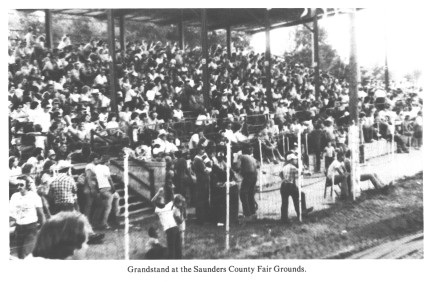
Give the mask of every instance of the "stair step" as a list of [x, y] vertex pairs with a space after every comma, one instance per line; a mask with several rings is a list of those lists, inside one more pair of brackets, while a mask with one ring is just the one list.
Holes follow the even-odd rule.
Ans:
[[[145, 209], [141, 209], [129, 212], [129, 221], [130, 223], [134, 222], [141, 221], [155, 217], [155, 213], [153, 212], [153, 208], [143, 208]], [[124, 225], [124, 216], [123, 212], [117, 217], [120, 225]]]
[[[134, 202], [136, 203], [132, 203], [128, 204], [128, 210], [133, 211], [144, 208], [154, 208], [152, 207], [146, 206], [146, 204], [142, 202]], [[119, 205], [119, 208], [121, 211], [125, 209], [125, 205]]]

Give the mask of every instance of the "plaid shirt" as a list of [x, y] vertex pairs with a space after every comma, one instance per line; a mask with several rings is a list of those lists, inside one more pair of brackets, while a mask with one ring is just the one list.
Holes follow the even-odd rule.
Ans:
[[283, 181], [285, 182], [297, 184], [298, 176], [298, 170], [295, 166], [291, 164], [288, 164], [284, 166], [281, 173], [282, 173]]
[[75, 203], [77, 196], [76, 197], [77, 191], [76, 184], [73, 178], [63, 173], [57, 176], [51, 183], [49, 193], [55, 204]]

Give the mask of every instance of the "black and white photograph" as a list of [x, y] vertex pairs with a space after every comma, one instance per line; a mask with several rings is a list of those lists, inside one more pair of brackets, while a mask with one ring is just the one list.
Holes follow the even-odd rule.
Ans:
[[[22, 259], [24, 264], [44, 260], [232, 260], [231, 266], [207, 265], [192, 268], [190, 272], [205, 273], [223, 272], [259, 274], [268, 272], [293, 273], [306, 271], [301, 260], [382, 260], [424, 260], [423, 157], [427, 157], [423, 144], [424, 93], [427, 81], [424, 67], [427, 48], [419, 39], [430, 35], [415, 11], [395, 7], [341, 8], [291, 8], [288, 1], [283, 7], [217, 7], [101, 8], [37, 8], [35, 2], [28, 8], [8, 9], [8, 132], [9, 228], [8, 254], [10, 264]], [[164, 273], [172, 262], [152, 263], [142, 261], [122, 270], [131, 273]], [[296, 265], [248, 266], [235, 260], [300, 260]]]

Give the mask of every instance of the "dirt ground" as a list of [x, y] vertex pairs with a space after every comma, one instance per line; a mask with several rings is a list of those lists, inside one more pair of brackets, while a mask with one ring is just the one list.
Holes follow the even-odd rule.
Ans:
[[[355, 202], [337, 202], [329, 208], [311, 213], [301, 224], [294, 218], [288, 223], [284, 224], [277, 220], [259, 220], [245, 224], [233, 225], [230, 232], [230, 250], [225, 250], [225, 227], [209, 225], [200, 226], [191, 221], [187, 221], [187, 228], [184, 252], [185, 259], [294, 259], [345, 258], [359, 251], [418, 232], [423, 231], [423, 176], [422, 172], [412, 177], [402, 178], [396, 182], [394, 187], [386, 190], [370, 190], [364, 191], [361, 197]], [[88, 259], [124, 259], [124, 234], [123, 230], [106, 232], [105, 244], [93, 245], [88, 250]], [[158, 221], [154, 218], [130, 228], [130, 259], [142, 259], [144, 247], [147, 237], [147, 230], [151, 225], [158, 226]], [[164, 232], [160, 230], [160, 241], [165, 244]]]

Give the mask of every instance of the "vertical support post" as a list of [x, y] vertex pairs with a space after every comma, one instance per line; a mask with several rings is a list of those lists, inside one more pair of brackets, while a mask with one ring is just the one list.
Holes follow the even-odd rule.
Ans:
[[389, 77], [388, 60], [387, 53], [388, 53], [387, 34], [387, 23], [386, 10], [384, 10], [384, 16], [385, 14], [384, 20], [384, 28], [385, 46], [385, 71], [384, 75], [385, 83], [385, 91], [388, 93], [390, 89], [389, 86]]
[[356, 200], [360, 192], [360, 179], [359, 154], [360, 138], [359, 133], [359, 129], [357, 125], [353, 125], [349, 127], [349, 147], [351, 151], [350, 163], [351, 169], [350, 174], [351, 172], [351, 188], [350, 192], [352, 196], [351, 200]]
[[209, 91], [210, 87], [209, 83], [208, 66], [208, 55], [209, 57], [208, 50], [208, 37], [207, 14], [207, 10], [205, 9], [201, 9], [201, 30], [202, 52], [202, 75], [203, 85], [202, 89], [204, 100], [204, 104], [206, 108], [209, 108], [210, 104], [210, 95]]
[[308, 171], [310, 171], [310, 164], [309, 157], [308, 142], [308, 134], [306, 131], [305, 136], [305, 146], [306, 156], [308, 159]]
[[358, 111], [358, 86], [359, 68], [357, 58], [357, 51], [356, 32], [356, 28], [355, 17], [356, 9], [352, 9], [354, 10], [350, 14], [350, 31], [351, 29], [350, 36], [351, 43], [350, 60], [349, 67], [350, 71], [349, 78], [349, 88], [350, 92], [349, 101], [349, 106], [350, 116], [353, 124], [358, 125], [359, 118]]
[[298, 156], [298, 200], [299, 202], [298, 203], [299, 221], [302, 222], [302, 191], [301, 193], [302, 185], [302, 174], [303, 166], [302, 157], [301, 133], [299, 130], [298, 135], [298, 152], [297, 150]]
[[119, 33], [120, 41], [121, 51], [125, 51], [126, 44], [125, 43], [125, 17], [123, 14], [119, 16]]
[[359, 159], [359, 131], [358, 127], [359, 123], [358, 102], [358, 92], [359, 70], [357, 58], [356, 26], [356, 9], [354, 8], [350, 14], [350, 37], [351, 41], [350, 60], [349, 67], [350, 71], [349, 84], [349, 89], [350, 93], [349, 100], [349, 109], [352, 125], [349, 129], [349, 133], [352, 137], [351, 144], [352, 144], [351, 148], [352, 164], [351, 169], [352, 189], [353, 199], [357, 198], [355, 192], [359, 190]]
[[182, 51], [184, 48], [184, 31], [183, 14], [183, 9], [180, 9], [180, 19], [178, 24], [179, 40], [179, 47]]
[[315, 93], [316, 99], [320, 99], [320, 75], [319, 70], [320, 70], [319, 49], [319, 31], [317, 15], [317, 9], [313, 9], [314, 14], [313, 29], [313, 50], [314, 48], [313, 55], [314, 59], [313, 64], [315, 72], [314, 77], [315, 89]]
[[231, 158], [231, 146], [230, 139], [227, 143], [227, 165], [226, 178], [227, 176], [226, 185], [226, 241], [225, 239], [226, 245], [226, 250], [230, 250], [230, 198], [230, 178]]
[[[393, 119], [392, 121], [392, 128], [391, 132], [392, 136], [391, 143], [391, 163], [395, 163], [395, 132], [396, 128], [395, 127], [395, 123]], [[392, 173], [392, 182], [394, 182], [394, 173]]]
[[282, 135], [282, 140], [283, 152], [283, 156], [285, 159], [286, 154], [285, 139], [285, 134]]
[[386, 92], [389, 92], [389, 76], [388, 63], [387, 54], [385, 54], [385, 71], [384, 75], [385, 81], [385, 88]]
[[125, 260], [129, 260], [129, 215], [128, 206], [129, 208], [128, 202], [129, 196], [128, 192], [129, 178], [129, 163], [128, 159], [129, 155], [125, 153], [124, 162], [124, 191], [125, 209], [124, 213], [125, 219], [125, 231], [124, 235], [125, 245]]
[[262, 144], [260, 139], [259, 138], [259, 143], [260, 161], [259, 178], [259, 189], [260, 191], [259, 196], [259, 200], [263, 199], [262, 198], [262, 190], [263, 192], [262, 184], [263, 180], [262, 179], [263, 160], [262, 153]]
[[109, 63], [110, 67], [109, 68], [109, 84], [111, 100], [111, 111], [117, 113], [118, 109], [117, 104], [117, 99], [115, 86], [116, 82], [115, 67], [115, 47], [114, 18], [112, 9], [107, 9], [106, 14], [107, 12], [107, 25], [108, 43], [110, 60]]
[[231, 49], [231, 28], [229, 24], [226, 28], [226, 36], [227, 52], [227, 57], [230, 61], [232, 52]]
[[50, 9], [45, 9], [45, 23], [46, 41], [46, 47], [50, 49], [52, 49], [54, 46], [52, 28], [52, 14]]
[[273, 112], [273, 102], [271, 86], [271, 59], [270, 38], [270, 20], [269, 9], [265, 9], [265, 18], [266, 48], [265, 57], [266, 79], [266, 94], [268, 102], [269, 110]]

